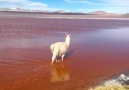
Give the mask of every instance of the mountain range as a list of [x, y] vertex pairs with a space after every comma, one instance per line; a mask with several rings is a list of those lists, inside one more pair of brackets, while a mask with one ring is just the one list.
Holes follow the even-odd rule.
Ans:
[[82, 12], [72, 12], [61, 10], [54, 11], [40, 10], [33, 10], [29, 9], [15, 8], [0, 8], [0, 11], [9, 11], [22, 12], [37, 12], [48, 13], [52, 13], [65, 14], [73, 14], [71, 13], [76, 14], [89, 14], [102, 15], [113, 14], [117, 14], [115, 13], [109, 13], [105, 11], [95, 11], [86, 13]]

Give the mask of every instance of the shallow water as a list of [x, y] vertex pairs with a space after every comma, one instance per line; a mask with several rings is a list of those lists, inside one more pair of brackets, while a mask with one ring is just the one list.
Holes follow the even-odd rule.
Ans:
[[[99, 81], [114, 74], [129, 70], [128, 60], [129, 58], [129, 20], [93, 20], [87, 19], [89, 20], [63, 19], [51, 19], [17, 18], [0, 18], [0, 27], [1, 31], [0, 32], [0, 90], [59, 90], [78, 90], [82, 89], [87, 88], [95, 84]], [[53, 66], [50, 65], [51, 61], [51, 52], [49, 48], [50, 44], [59, 41], [65, 41], [65, 33], [72, 33], [71, 42], [70, 48], [68, 53], [65, 58], [64, 63], [60, 62], [55, 63]]]

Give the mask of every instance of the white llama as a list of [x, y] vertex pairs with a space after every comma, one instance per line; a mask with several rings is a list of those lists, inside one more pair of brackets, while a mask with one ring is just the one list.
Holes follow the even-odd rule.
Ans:
[[71, 34], [66, 34], [66, 37], [65, 42], [57, 42], [53, 44], [50, 45], [50, 48], [53, 55], [52, 58], [52, 62], [51, 63], [52, 65], [55, 60], [57, 61], [58, 57], [61, 57], [62, 61], [63, 61], [65, 55], [68, 50], [70, 43], [70, 38]]

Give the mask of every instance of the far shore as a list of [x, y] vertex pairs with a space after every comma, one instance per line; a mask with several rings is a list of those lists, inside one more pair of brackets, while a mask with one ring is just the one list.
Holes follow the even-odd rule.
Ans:
[[52, 18], [59, 19], [116, 19], [125, 20], [129, 20], [129, 14], [67, 14], [63, 13], [65, 14], [59, 13], [49, 13], [35, 12], [16, 12], [4, 11], [0, 11], [0, 17], [5, 18], [9, 17], [14, 18], [20, 17], [31, 18], [50, 18], [54, 19]]

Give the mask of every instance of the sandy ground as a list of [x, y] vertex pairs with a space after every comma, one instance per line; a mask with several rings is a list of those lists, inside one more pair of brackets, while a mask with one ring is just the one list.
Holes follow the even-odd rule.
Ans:
[[[96, 84], [102, 80], [111, 76], [118, 73], [124, 72], [129, 70], [129, 20], [125, 20], [91, 19], [84, 19], [86, 20], [78, 19], [56, 19], [34, 18], [29, 18], [25, 17], [19, 18], [20, 17], [13, 18], [9, 17], [3, 18], [1, 16], [0, 21], [0, 90], [82, 90], [90, 87]], [[51, 66], [51, 52], [49, 48], [50, 44], [59, 41], [65, 41], [65, 33], [72, 33], [71, 42], [70, 46], [69, 51], [66, 56], [64, 62], [58, 62]]]

